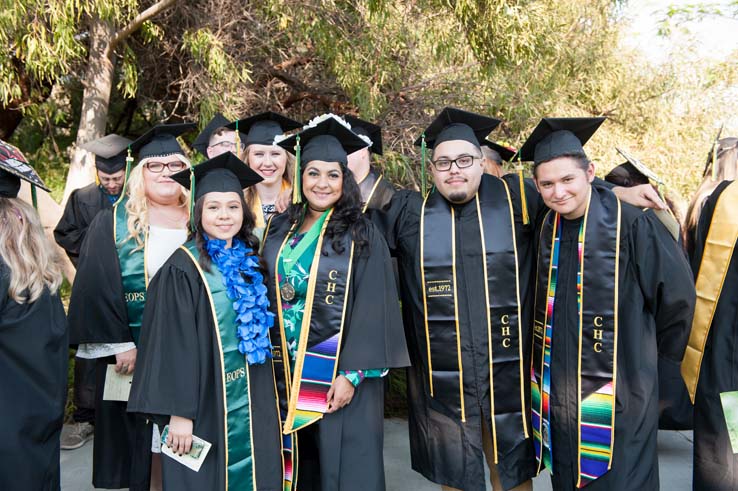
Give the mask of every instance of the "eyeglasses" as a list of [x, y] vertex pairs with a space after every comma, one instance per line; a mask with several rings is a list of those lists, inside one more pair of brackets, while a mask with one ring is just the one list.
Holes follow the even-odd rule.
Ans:
[[[208, 148], [222, 148], [227, 150], [231, 150], [235, 148], [236, 146], [235, 142], [227, 141], [222, 141], [208, 146]], [[244, 149], [244, 145], [242, 144], [241, 143], [240, 148], [242, 150]]]
[[147, 162], [146, 167], [151, 173], [160, 173], [166, 168], [173, 173], [181, 171], [187, 167], [185, 163], [181, 161], [177, 160], [178, 161], [167, 162], [169, 163], [157, 162]]
[[473, 164], [475, 160], [481, 159], [481, 157], [478, 157], [466, 155], [461, 156], [454, 159], [447, 159], [445, 158], [434, 161], [431, 162], [436, 169], [436, 170], [444, 172], [449, 171], [454, 163], [459, 169], [468, 168]]

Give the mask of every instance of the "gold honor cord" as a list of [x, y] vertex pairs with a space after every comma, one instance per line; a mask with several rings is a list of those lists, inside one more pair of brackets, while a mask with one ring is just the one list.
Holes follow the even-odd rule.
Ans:
[[733, 216], [738, 206], [738, 180], [725, 188], [718, 198], [710, 226], [696, 282], [697, 297], [692, 327], [688, 343], [681, 366], [681, 373], [687, 387], [692, 403], [694, 403], [705, 346], [733, 253], [738, 235], [738, 220]]
[[364, 205], [362, 209], [362, 213], [366, 213], [367, 210], [376, 190], [380, 182], [383, 177], [383, 174], [380, 174], [376, 180]]
[[[424, 318], [424, 323], [426, 338], [427, 357], [429, 373], [429, 387], [431, 397], [434, 397], [433, 376], [432, 361], [427, 311], [427, 291], [425, 275], [425, 269], [423, 253], [425, 245], [424, 242], [424, 237], [425, 221], [421, 219], [420, 226], [420, 236], [421, 244], [420, 265], [421, 279], [423, 296]], [[424, 200], [421, 212], [421, 217], [425, 216], [425, 210], [427, 202], [427, 196]]]

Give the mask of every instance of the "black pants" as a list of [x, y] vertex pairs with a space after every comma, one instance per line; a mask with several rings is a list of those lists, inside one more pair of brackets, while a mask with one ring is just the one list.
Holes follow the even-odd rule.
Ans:
[[94, 424], [95, 414], [94, 408], [95, 404], [96, 368], [97, 362], [93, 359], [74, 358], [74, 388], [73, 397], [75, 409], [73, 416], [73, 420], [77, 423], [89, 423]]

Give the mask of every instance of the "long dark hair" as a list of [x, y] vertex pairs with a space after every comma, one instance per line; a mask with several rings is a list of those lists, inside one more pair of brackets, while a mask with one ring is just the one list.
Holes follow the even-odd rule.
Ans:
[[[204, 196], [196, 201], [194, 208], [194, 214], [195, 232], [190, 234], [190, 240], [194, 237], [197, 249], [200, 253], [199, 262], [200, 266], [206, 271], [211, 272], [211, 259], [205, 247], [205, 243], [204, 230], [202, 226], [202, 216], [204, 204]], [[250, 209], [246, 204], [242, 193], [239, 193], [243, 214], [243, 220], [241, 228], [235, 236], [247, 245], [253, 251], [250, 255], [256, 255], [259, 247], [259, 240], [253, 233], [255, 222], [254, 216]], [[260, 258], [261, 268], [264, 272], [264, 268]]]
[[[359, 187], [350, 169], [345, 165], [341, 163], [342, 177], [342, 195], [333, 207], [333, 212], [325, 233], [322, 253], [326, 255], [329, 244], [336, 253], [340, 254], [344, 252], [341, 239], [347, 231], [351, 233], [356, 253], [368, 247], [368, 221], [362, 211], [363, 204]], [[291, 223], [302, 224], [308, 205], [304, 193], [301, 189], [304, 204], [292, 204], [288, 210], [289, 219]]]

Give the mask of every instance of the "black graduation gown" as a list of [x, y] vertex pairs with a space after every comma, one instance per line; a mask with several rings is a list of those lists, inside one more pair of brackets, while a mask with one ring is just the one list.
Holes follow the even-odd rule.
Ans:
[[[651, 211], [646, 212], [622, 203], [619, 279], [619, 320], [614, 453], [610, 472], [585, 486], [588, 491], [611, 490], [659, 490], [659, 481], [657, 452], [658, 408], [658, 386], [657, 359], [659, 354], [675, 362], [681, 361], [688, 339], [695, 297], [691, 273], [684, 255], [668, 232]], [[553, 469], [552, 482], [554, 490], [576, 490], [577, 474], [577, 372], [579, 339], [576, 286], [578, 233], [581, 220], [563, 221], [555, 305], [551, 360], [551, 434], [553, 449]]]
[[77, 266], [82, 245], [87, 229], [100, 210], [112, 208], [112, 204], [99, 185], [94, 183], [71, 192], [62, 216], [54, 230], [54, 237], [58, 245], [64, 249], [72, 263]]
[[[133, 338], [129, 327], [120, 269], [113, 233], [113, 221], [112, 210], [103, 210], [97, 214], [91, 223], [83, 243], [70, 301], [68, 315], [70, 334], [70, 344], [93, 343], [119, 343], [132, 342]], [[148, 490], [150, 477], [152, 425], [142, 418], [126, 412], [126, 402], [102, 401], [106, 366], [115, 363], [115, 357], [97, 359], [97, 371], [93, 465], [93, 483], [95, 487], [114, 489], [129, 487], [133, 490]]]
[[[694, 474], [693, 489], [701, 491], [738, 491], [738, 454], [733, 454], [728, 435], [720, 398], [720, 392], [738, 391], [738, 294], [738, 256], [734, 253], [731, 260], [706, 342], [695, 399], [694, 414]], [[718, 198], [731, 181], [725, 181], [719, 185], [707, 201], [699, 221], [696, 237], [695, 254], [692, 265], [696, 279], [701, 262], [707, 236]]]
[[[128, 411], [152, 415], [162, 429], [172, 414], [193, 420], [193, 434], [214, 444], [197, 474], [168, 457], [162, 457], [164, 490], [192, 490], [227, 491], [225, 465], [227, 435], [223, 435], [224, 411], [221, 377], [223, 370], [209, 297], [199, 272], [187, 253], [177, 249], [155, 276], [148, 289], [135, 375], [128, 406]], [[256, 483], [259, 491], [278, 491], [282, 484], [281, 444], [272, 360], [268, 360], [264, 365], [248, 365], [254, 451], [256, 470]]]
[[[390, 201], [396, 191], [390, 182], [385, 179], [376, 169], [372, 167], [368, 175], [359, 185], [363, 202], [366, 203], [368, 208], [375, 209], [380, 209], [385, 207]], [[367, 203], [367, 198], [370, 201]]]
[[[352, 401], [346, 406], [335, 413], [325, 414], [321, 420], [298, 432], [298, 454], [297, 491], [315, 490], [330, 491], [357, 489], [368, 491], [381, 491], [385, 490], [383, 452], [384, 388], [381, 378], [366, 378], [356, 388]], [[368, 246], [354, 255], [338, 365], [338, 370], [352, 370], [407, 367], [410, 363], [403, 332], [397, 292], [387, 245], [373, 225], [367, 222], [368, 234]], [[279, 247], [291, 226], [285, 213], [274, 217], [270, 224], [265, 247]], [[270, 280], [268, 286], [271, 305], [277, 306], [274, 280], [275, 264], [268, 264]], [[271, 333], [272, 344], [276, 347], [281, 346], [279, 329], [276, 324]], [[275, 363], [278, 379], [284, 381], [281, 363]], [[283, 399], [282, 410], [286, 414], [287, 407]]]
[[[457, 278], [464, 278], [458, 282], [459, 321], [466, 415], [466, 423], [462, 423], [459, 417], [449, 413], [430, 396], [427, 369], [424, 362], [426, 346], [421, 274], [420, 224], [423, 199], [418, 192], [398, 191], [384, 212], [371, 211], [371, 217], [383, 231], [393, 255], [398, 256], [404, 321], [412, 365], [408, 372], [409, 431], [412, 462], [412, 468], [433, 482], [469, 491], [482, 491], [487, 489], [485, 481], [485, 463], [482, 441], [482, 425], [491, 426], [488, 341], [486, 301], [484, 297], [484, 267], [475, 200], [456, 208]], [[531, 181], [525, 180], [525, 191], [530, 223], [523, 225], [519, 178], [513, 174], [504, 176], [512, 198], [519, 266], [521, 305], [521, 325], [524, 368], [529, 366], [530, 358], [532, 310], [533, 304], [530, 290], [535, 253], [533, 236], [536, 222], [546, 209]], [[503, 487], [510, 489], [532, 478], [536, 474], [532, 438], [527, 438], [500, 459], [497, 467]], [[523, 382], [528, 415], [530, 404], [529, 376], [524, 372]], [[511, 397], [520, 397], [517, 387]], [[482, 179], [498, 179], [486, 174]]]
[[58, 295], [51, 295], [47, 290], [32, 304], [19, 304], [8, 297], [9, 269], [0, 258], [0, 371], [4, 380], [0, 384], [0, 489], [5, 491], [60, 490], [60, 435], [63, 422], [67, 388], [68, 336], [64, 310]]

